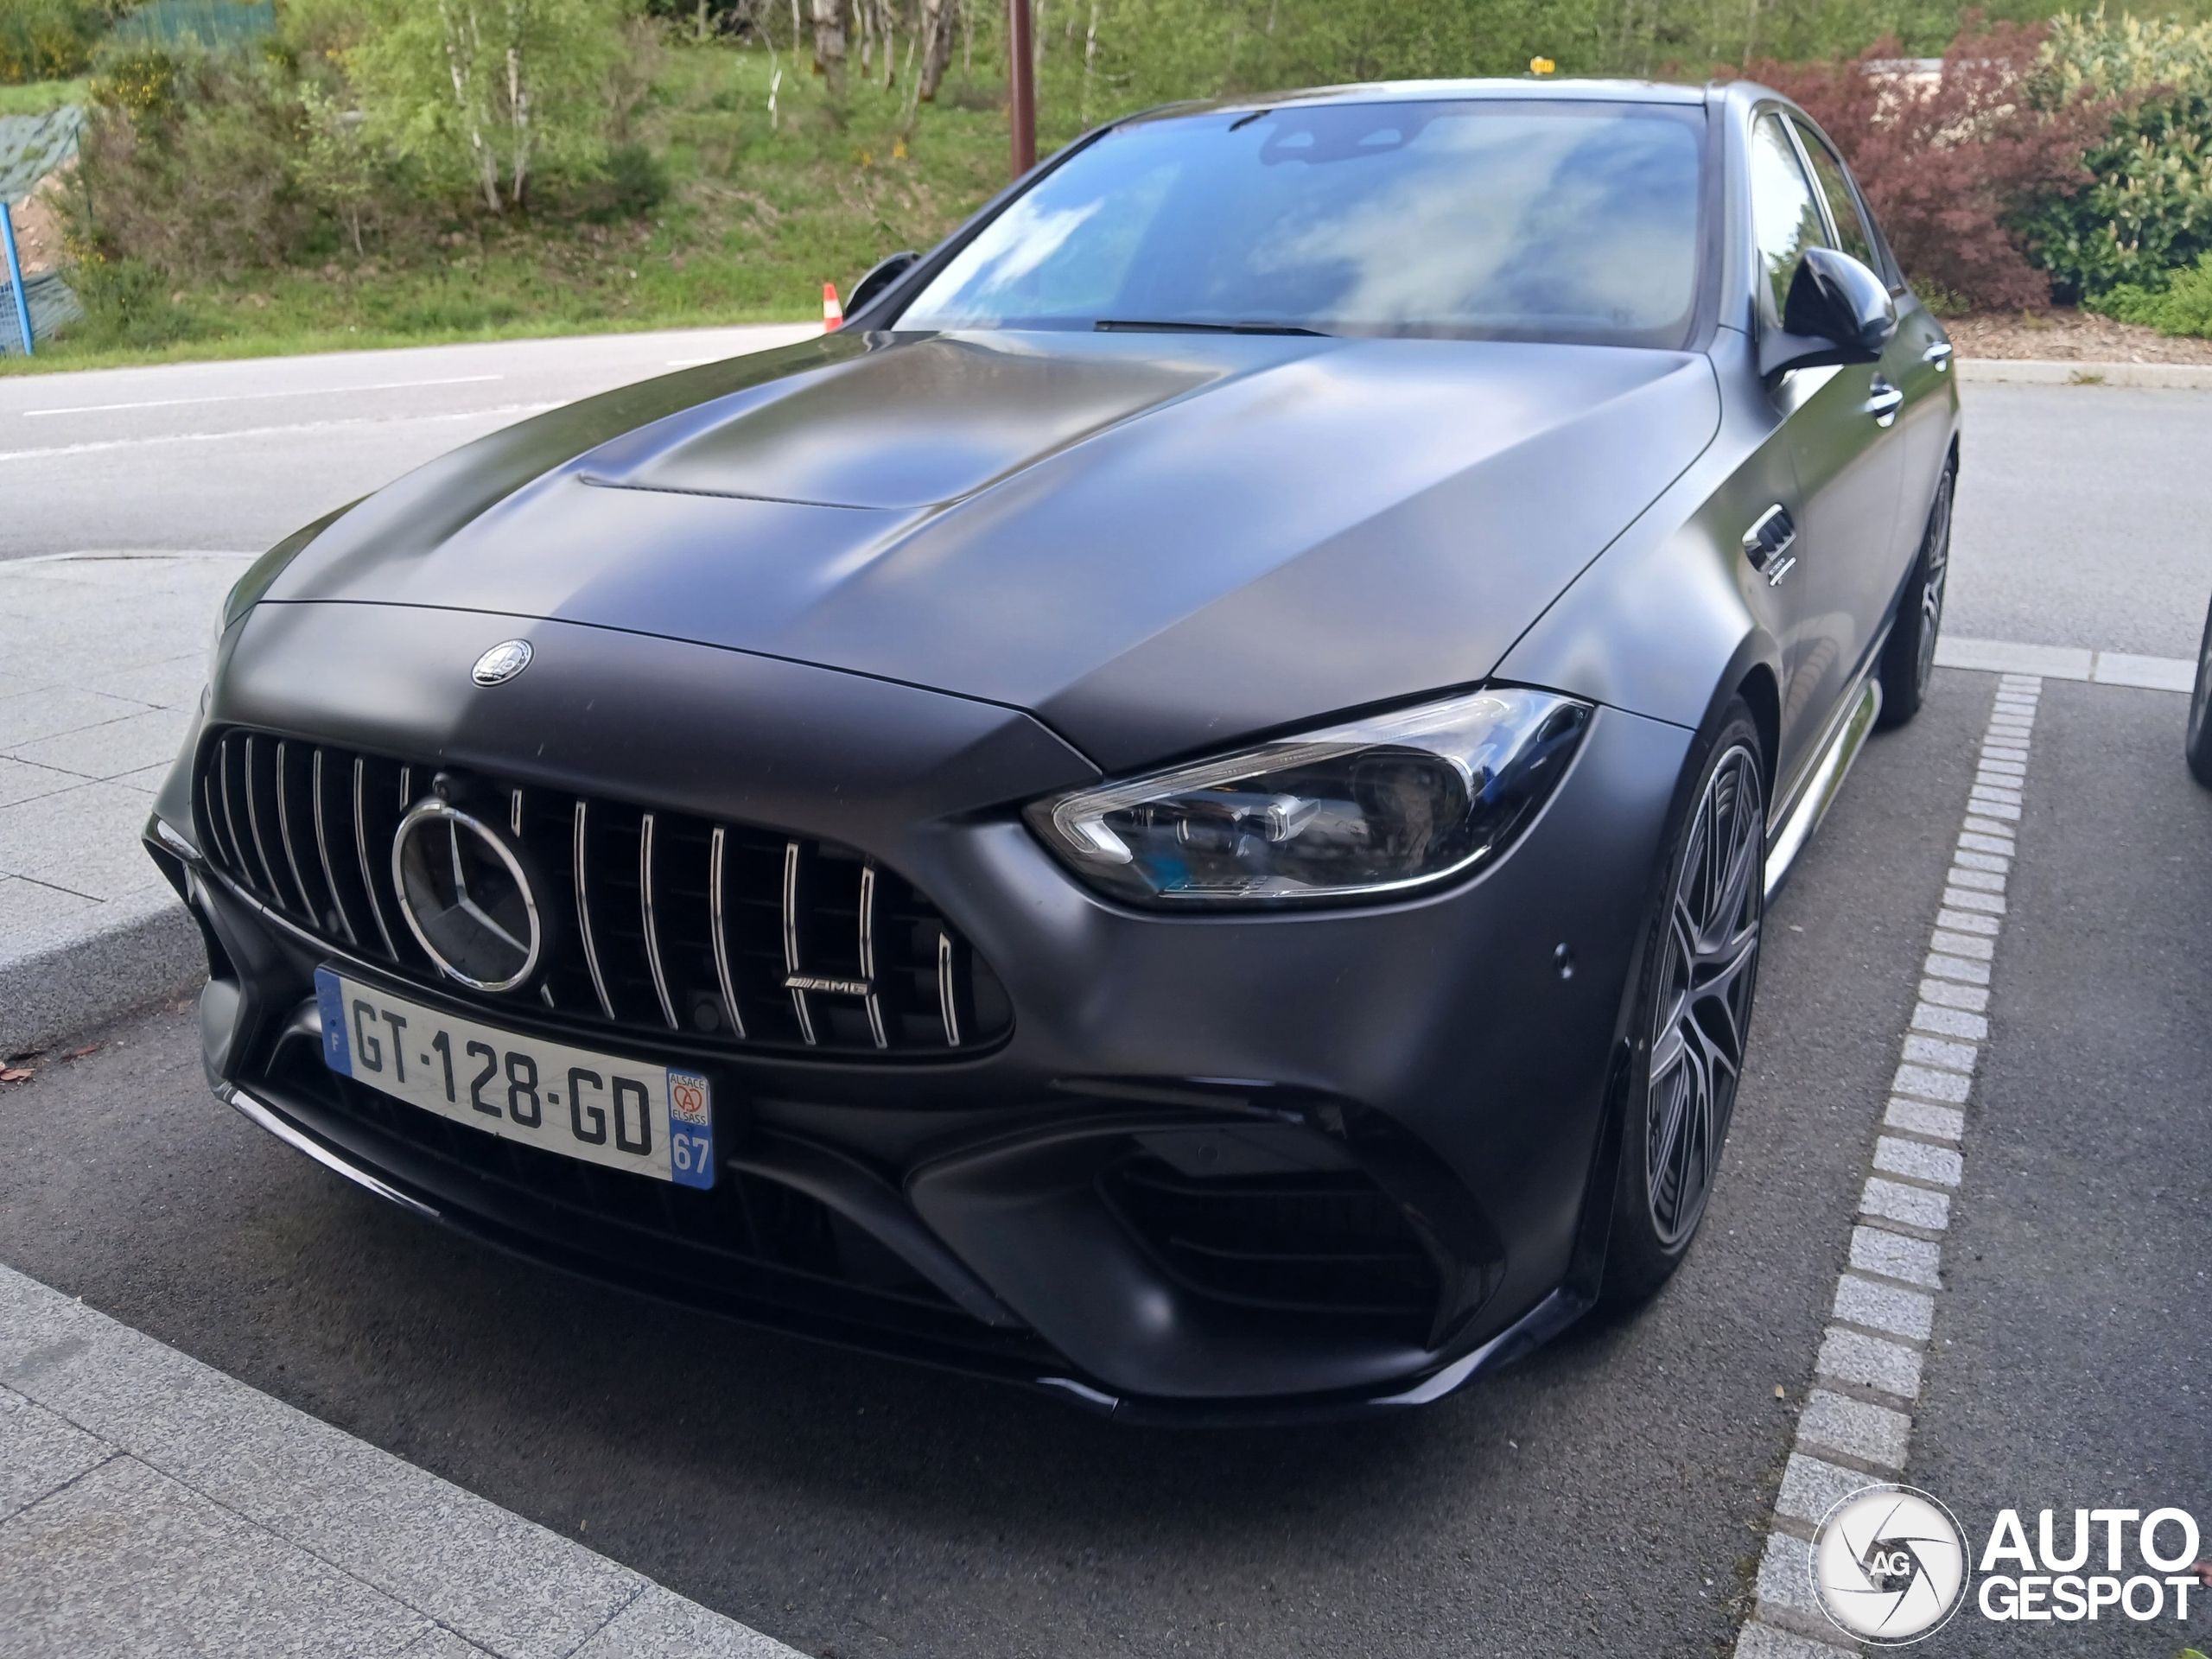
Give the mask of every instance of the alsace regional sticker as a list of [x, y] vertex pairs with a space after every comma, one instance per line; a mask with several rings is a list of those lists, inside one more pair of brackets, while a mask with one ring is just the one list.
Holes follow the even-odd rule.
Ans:
[[671, 1069], [667, 1072], [668, 1124], [672, 1179], [677, 1183], [702, 1189], [713, 1187], [715, 1173], [709, 1081], [702, 1075]]

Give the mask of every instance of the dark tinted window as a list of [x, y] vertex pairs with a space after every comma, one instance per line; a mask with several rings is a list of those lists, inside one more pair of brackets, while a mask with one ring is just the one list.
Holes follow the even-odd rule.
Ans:
[[1406, 334], [1679, 346], [1688, 332], [1697, 288], [1703, 111], [1694, 108], [1515, 100], [1331, 105], [1143, 120], [1107, 135], [1014, 202], [920, 293], [899, 321], [900, 328], [1089, 327], [1102, 321], [1280, 324], [1347, 334]]
[[1841, 250], [1879, 273], [1881, 269], [1860, 216], [1842, 163], [1815, 133], [1801, 122], [1795, 123], [1834, 221]]

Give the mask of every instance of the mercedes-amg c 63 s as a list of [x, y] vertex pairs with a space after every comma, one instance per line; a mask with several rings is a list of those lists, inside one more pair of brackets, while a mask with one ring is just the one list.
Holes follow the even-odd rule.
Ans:
[[1742, 1066], [1765, 904], [1873, 724], [1910, 717], [1927, 683], [1942, 601], [1959, 408], [1942, 329], [1911, 294], [1835, 148], [1801, 111], [1759, 86], [1469, 81], [1354, 87], [1143, 113], [1071, 144], [925, 256], [896, 255], [862, 280], [843, 327], [799, 346], [694, 368], [539, 416], [453, 453], [278, 544], [228, 599], [200, 711], [147, 837], [206, 930], [205, 1060], [218, 1094], [270, 1132], [380, 1195], [483, 1240], [702, 1309], [1044, 1388], [1134, 1421], [1294, 1415], [1429, 1401], [1610, 1299], [1648, 1297], [1683, 1257], [1707, 1208]]

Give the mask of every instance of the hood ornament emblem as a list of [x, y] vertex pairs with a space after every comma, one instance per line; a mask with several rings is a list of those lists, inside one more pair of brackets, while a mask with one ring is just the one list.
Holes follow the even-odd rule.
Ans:
[[474, 664], [471, 677], [478, 686], [489, 687], [503, 683], [517, 677], [532, 660], [533, 648], [526, 639], [511, 639], [494, 645], [482, 653]]

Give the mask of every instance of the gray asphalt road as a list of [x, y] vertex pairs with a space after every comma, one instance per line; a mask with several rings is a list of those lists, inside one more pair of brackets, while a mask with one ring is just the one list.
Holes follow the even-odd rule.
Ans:
[[691, 364], [805, 337], [807, 327], [773, 326], [518, 341], [0, 378], [0, 558], [97, 549], [258, 550], [315, 517], [453, 448], [538, 410]]
[[1118, 1431], [1046, 1402], [665, 1312], [462, 1243], [372, 1201], [249, 1127], [206, 1096], [188, 1014], [167, 1012], [117, 1031], [100, 1050], [6, 1097], [10, 1154], [0, 1169], [0, 1258], [276, 1395], [594, 1547], [745, 1622], [817, 1654], [1132, 1656], [1170, 1653], [1535, 1656], [1712, 1653], [1732, 1631], [1841, 1257], [1873, 1109], [1890, 1073], [1970, 774], [1971, 736], [1988, 712], [1989, 678], [1948, 672], [1923, 720], [1874, 743], [1773, 914], [1753, 1062], [1706, 1237], [1676, 1283], [1638, 1319], [1587, 1326], [1522, 1367], [1420, 1415], [1361, 1428], [1196, 1435]]

